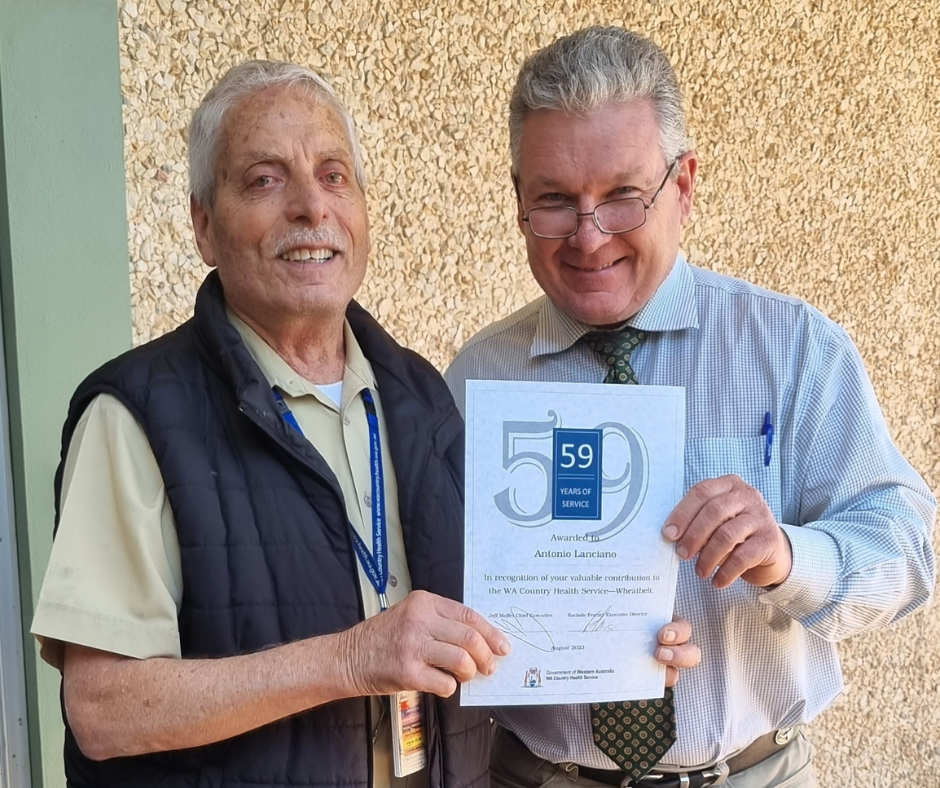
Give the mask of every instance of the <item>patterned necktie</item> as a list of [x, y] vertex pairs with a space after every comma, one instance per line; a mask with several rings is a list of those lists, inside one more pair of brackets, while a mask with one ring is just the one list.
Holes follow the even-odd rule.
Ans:
[[[666, 688], [664, 698], [658, 699], [592, 704], [591, 722], [595, 745], [622, 769], [634, 781], [638, 781], [654, 767], [676, 741], [675, 713], [672, 688]], [[608, 368], [604, 383], [639, 384], [630, 362], [632, 353], [646, 336], [645, 332], [626, 326], [620, 331], [590, 333], [584, 337], [585, 342], [604, 360]]]

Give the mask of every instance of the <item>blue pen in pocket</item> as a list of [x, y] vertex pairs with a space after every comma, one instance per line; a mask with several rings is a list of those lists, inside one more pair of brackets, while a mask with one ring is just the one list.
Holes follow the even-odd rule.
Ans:
[[770, 412], [765, 412], [763, 425], [761, 431], [761, 435], [765, 437], [764, 466], [769, 466], [771, 459], [771, 453], [774, 431]]

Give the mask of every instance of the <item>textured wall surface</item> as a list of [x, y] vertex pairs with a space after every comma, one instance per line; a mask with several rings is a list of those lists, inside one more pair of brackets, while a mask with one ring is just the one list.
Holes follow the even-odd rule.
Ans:
[[[901, 448], [936, 491], [940, 484], [940, 198], [935, 171], [940, 157], [940, 5], [935, 0], [740, 2], [537, 2], [325, 0], [152, 0], [120, 4], [132, 293], [136, 342], [152, 339], [187, 318], [205, 270], [194, 247], [188, 219], [185, 143], [189, 116], [207, 88], [227, 67], [252, 56], [302, 62], [330, 76], [359, 124], [372, 180], [369, 196], [373, 238], [372, 269], [360, 296], [397, 338], [443, 368], [466, 337], [537, 296], [517, 230], [508, 167], [506, 104], [516, 70], [525, 55], [567, 32], [592, 23], [619, 23], [650, 35], [666, 49], [678, 69], [700, 162], [696, 208], [682, 243], [693, 262], [804, 298], [847, 327], [864, 356], [893, 433]], [[842, 643], [847, 690], [812, 727], [822, 785], [940, 785], [940, 609], [933, 607], [886, 631]]]

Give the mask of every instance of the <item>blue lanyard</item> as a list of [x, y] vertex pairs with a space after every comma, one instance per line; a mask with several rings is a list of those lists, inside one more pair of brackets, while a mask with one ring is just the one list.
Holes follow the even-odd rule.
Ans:
[[[370, 463], [372, 494], [373, 540], [374, 556], [353, 527], [351, 527], [354, 546], [359, 560], [378, 596], [381, 610], [388, 610], [389, 604], [386, 594], [389, 574], [388, 565], [388, 543], [384, 499], [384, 477], [378, 418], [373, 398], [369, 389], [364, 389], [361, 394], [366, 412], [370, 439]], [[282, 417], [289, 426], [303, 437], [303, 432], [299, 424], [279, 391], [274, 389], [274, 394]]]

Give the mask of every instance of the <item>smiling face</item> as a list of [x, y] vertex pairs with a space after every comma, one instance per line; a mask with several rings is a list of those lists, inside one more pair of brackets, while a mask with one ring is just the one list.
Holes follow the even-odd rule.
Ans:
[[244, 319], [274, 331], [286, 324], [339, 321], [364, 276], [370, 246], [365, 197], [355, 178], [353, 156], [341, 121], [334, 110], [299, 87], [277, 86], [247, 96], [227, 112], [223, 125], [222, 143], [215, 166], [215, 198], [209, 207], [190, 201], [198, 248], [207, 264], [218, 269], [228, 305]]
[[518, 161], [518, 186], [520, 198], [519, 226], [525, 236], [530, 267], [543, 292], [563, 311], [587, 325], [608, 326], [626, 321], [646, 303], [669, 274], [678, 252], [680, 229], [691, 213], [696, 161], [694, 154], [685, 154], [676, 166], [679, 178], [668, 180], [646, 217], [645, 225], [628, 233], [613, 235], [601, 233], [591, 216], [582, 216], [577, 234], [567, 239], [543, 239], [533, 235], [521, 217], [533, 208], [549, 206], [572, 206], [580, 213], [591, 212], [601, 202], [629, 196], [641, 197], [648, 204], [670, 165], [663, 157], [657, 116], [651, 101], [642, 100], [612, 104], [586, 115], [571, 115], [555, 110], [530, 111], [524, 122]]

